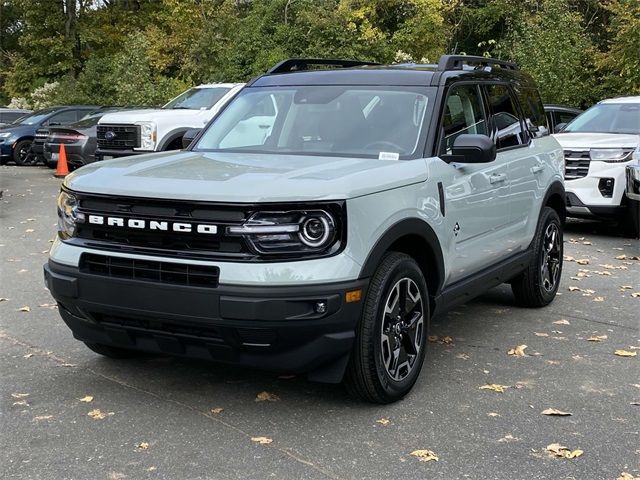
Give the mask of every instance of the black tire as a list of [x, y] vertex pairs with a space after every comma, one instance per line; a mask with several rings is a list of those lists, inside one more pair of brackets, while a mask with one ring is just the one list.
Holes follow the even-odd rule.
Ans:
[[48, 168], [52, 169], [56, 169], [57, 167], [57, 162], [49, 161], [50, 160], [45, 160], [45, 163]]
[[[409, 392], [418, 378], [425, 356], [427, 333], [429, 321], [429, 304], [427, 288], [422, 272], [413, 258], [403, 253], [389, 252], [384, 257], [371, 279], [365, 299], [362, 315], [356, 329], [356, 338], [344, 381], [348, 391], [354, 396], [373, 403], [385, 404], [399, 400]], [[398, 310], [392, 309], [388, 314], [384, 311], [395, 295], [397, 302]], [[402, 364], [398, 359], [393, 370], [395, 354], [398, 350], [397, 358], [405, 358]], [[403, 286], [409, 294], [404, 296], [405, 302], [401, 301]], [[414, 353], [408, 353], [409, 345]], [[388, 366], [385, 357], [389, 358]], [[412, 307], [406, 300], [413, 303]]]
[[[512, 291], [519, 306], [533, 308], [539, 308], [548, 305], [555, 297], [560, 284], [563, 260], [563, 225], [557, 212], [549, 207], [545, 207], [542, 212], [534, 240], [534, 255], [526, 269], [523, 273], [511, 282]], [[552, 240], [549, 235], [555, 232], [555, 236]]]
[[636, 200], [628, 199], [626, 210], [626, 214], [622, 226], [623, 230], [626, 237], [636, 239], [640, 238], [640, 201]]
[[102, 344], [85, 342], [85, 344], [88, 348], [94, 352], [106, 357], [116, 359], [123, 359], [132, 358], [138, 356], [138, 352], [131, 350], [115, 347], [110, 346]]
[[15, 163], [19, 166], [34, 165], [37, 161], [35, 155], [30, 151], [32, 142], [31, 140], [20, 140], [15, 146], [13, 153], [13, 159]]

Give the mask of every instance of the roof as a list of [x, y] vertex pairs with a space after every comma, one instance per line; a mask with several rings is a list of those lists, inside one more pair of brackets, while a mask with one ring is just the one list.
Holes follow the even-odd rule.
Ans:
[[625, 97], [621, 97], [606, 99], [597, 103], [606, 104], [640, 104], [640, 96], [629, 96]]
[[16, 108], [0, 107], [0, 112], [13, 112], [24, 113], [28, 113], [32, 110]]
[[218, 87], [229, 88], [233, 88], [237, 86], [241, 86], [245, 84], [243, 83], [210, 83], [208, 84], [203, 84], [193, 87], [198, 89], [203, 88], [213, 88]]
[[583, 110], [579, 108], [571, 106], [559, 104], [544, 104], [544, 110], [565, 111], [572, 112], [581, 113]]

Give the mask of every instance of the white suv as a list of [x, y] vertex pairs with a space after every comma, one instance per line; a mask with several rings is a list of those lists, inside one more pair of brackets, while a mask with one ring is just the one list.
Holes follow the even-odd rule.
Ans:
[[97, 129], [97, 143], [96, 160], [101, 160], [152, 152], [182, 149], [182, 138], [187, 130], [204, 127], [222, 107], [238, 93], [244, 84], [240, 83], [218, 83], [202, 85], [189, 89], [159, 109], [130, 110], [108, 114], [100, 119]]
[[576, 217], [603, 217], [622, 218], [626, 229], [631, 236], [638, 236], [637, 223], [628, 215], [636, 215], [633, 210], [627, 207], [628, 201], [625, 195], [625, 166], [637, 163], [633, 156], [633, 152], [640, 144], [640, 96], [609, 99], [602, 101], [590, 108], [571, 122], [555, 137], [564, 149], [565, 163], [565, 172], [568, 215]]

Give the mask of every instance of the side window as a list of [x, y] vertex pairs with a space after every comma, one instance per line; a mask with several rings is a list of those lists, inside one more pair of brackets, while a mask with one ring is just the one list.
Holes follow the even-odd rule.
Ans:
[[574, 119], [577, 115], [578, 114], [567, 112], [557, 112], [556, 114], [558, 119], [558, 123], [568, 123]]
[[63, 125], [77, 121], [76, 120], [76, 111], [68, 110], [69, 111], [64, 111], [56, 114], [49, 118], [43, 125]]
[[528, 87], [516, 87], [514, 88], [524, 115], [525, 124], [530, 135], [536, 138], [549, 134], [554, 122], [550, 114], [545, 115], [544, 107], [541, 98], [537, 89]]
[[524, 134], [516, 105], [508, 87], [506, 85], [494, 84], [489, 84], [486, 87], [490, 111], [490, 116], [493, 134], [497, 149], [507, 148], [522, 145], [527, 142]]
[[462, 134], [482, 134], [487, 135], [488, 130], [481, 98], [478, 86], [465, 84], [451, 87], [448, 94], [444, 107], [443, 117], [441, 123], [439, 154], [446, 154], [450, 153], [454, 142], [457, 137]]

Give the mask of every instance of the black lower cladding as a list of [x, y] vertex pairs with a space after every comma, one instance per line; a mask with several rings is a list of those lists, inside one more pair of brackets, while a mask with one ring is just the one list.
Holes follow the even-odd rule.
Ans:
[[218, 268], [171, 271], [164, 262], [104, 262], [101, 258], [87, 257], [78, 269], [50, 261], [44, 267], [45, 282], [58, 303], [61, 316], [78, 340], [125, 348], [232, 363], [244, 366], [294, 373], [303, 373], [326, 368], [334, 373], [327, 375], [319, 374], [316, 379], [328, 381], [339, 381], [355, 335], [355, 327], [361, 313], [362, 302], [345, 303], [345, 292], [360, 288], [366, 290], [367, 280], [311, 286], [256, 287], [217, 285]]

